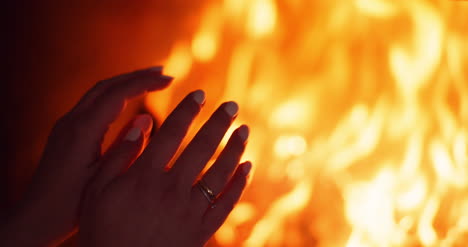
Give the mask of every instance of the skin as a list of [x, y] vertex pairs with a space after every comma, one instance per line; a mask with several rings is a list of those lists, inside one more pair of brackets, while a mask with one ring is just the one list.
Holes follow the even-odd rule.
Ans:
[[192, 92], [180, 103], [155, 134], [151, 138], [152, 118], [145, 114], [138, 116], [125, 127], [112, 146], [103, 155], [100, 149], [104, 136], [110, 125], [124, 108], [127, 100], [150, 91], [160, 90], [168, 86], [173, 78], [161, 75], [161, 68], [151, 68], [115, 77], [99, 83], [85, 95], [73, 109], [58, 121], [50, 136], [39, 166], [27, 194], [0, 229], [0, 246], [49, 246], [58, 244], [76, 231], [79, 222], [79, 245], [84, 246], [203, 246], [222, 224], [240, 197], [246, 185], [251, 166], [250, 162], [238, 165], [247, 140], [248, 128], [243, 126], [233, 132], [228, 143], [214, 164], [202, 177], [218, 197], [212, 206], [196, 185], [196, 180], [216, 149], [236, 115], [237, 107], [233, 102], [224, 103], [210, 118], [182, 153], [170, 169], [168, 165], [177, 151], [190, 125], [203, 106], [204, 93], [200, 91]]

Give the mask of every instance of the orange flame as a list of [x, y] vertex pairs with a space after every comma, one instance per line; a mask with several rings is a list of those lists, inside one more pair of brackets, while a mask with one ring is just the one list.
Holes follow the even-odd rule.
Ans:
[[223, 100], [235, 100], [241, 104], [241, 112], [235, 124], [247, 123], [253, 131], [244, 158], [256, 163], [255, 178], [239, 204], [216, 235], [213, 246], [346, 246], [464, 246], [468, 241], [468, 49], [468, 5], [460, 1], [438, 0], [431, 1], [415, 0], [407, 1], [373, 0], [340, 1], [272, 0], [226, 0], [206, 7], [192, 40], [179, 40], [165, 62], [166, 72], [177, 77], [176, 85], [168, 92], [147, 97], [148, 108], [161, 117], [186, 93], [197, 88], [204, 88], [210, 98], [202, 114], [206, 115]]

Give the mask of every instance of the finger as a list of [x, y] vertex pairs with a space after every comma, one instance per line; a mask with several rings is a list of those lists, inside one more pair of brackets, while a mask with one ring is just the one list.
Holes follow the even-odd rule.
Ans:
[[202, 170], [213, 155], [226, 132], [230, 126], [238, 111], [238, 105], [234, 102], [228, 102], [221, 105], [204, 125], [182, 153], [174, 165], [173, 172], [179, 179], [179, 185], [183, 188], [190, 190], [195, 179]]
[[220, 196], [216, 201], [214, 205], [207, 210], [204, 216], [203, 221], [203, 227], [209, 235], [213, 234], [224, 222], [227, 217], [234, 207], [239, 200], [247, 184], [249, 175], [252, 165], [250, 162], [245, 162], [237, 168], [235, 173], [226, 188]]
[[[156, 170], [163, 171], [164, 168], [169, 162], [177, 151], [193, 120], [198, 114], [205, 101], [205, 92], [198, 90], [191, 93], [185, 97], [167, 118], [157, 132], [155, 133], [147, 147], [137, 162], [145, 165], [140, 166], [144, 169]], [[137, 165], [134, 169], [138, 169]]]
[[[204, 182], [212, 191], [216, 195], [220, 193], [230, 179], [239, 162], [244, 151], [247, 138], [248, 138], [249, 130], [247, 126], [243, 125], [233, 132], [226, 146], [216, 161], [203, 176], [202, 178]], [[209, 204], [204, 195], [200, 193], [199, 189], [195, 185], [192, 189], [193, 206], [200, 208], [199, 212], [203, 212]]]
[[77, 104], [72, 111], [81, 112], [86, 109], [90, 107], [98, 97], [111, 87], [115, 86], [115, 85], [137, 77], [146, 74], [151, 74], [156, 77], [162, 76], [163, 66], [156, 66], [158, 67], [153, 67], [132, 72], [124, 74], [108, 79], [99, 82], [83, 96]]
[[212, 189], [215, 194], [219, 194], [226, 185], [239, 162], [243, 153], [245, 149], [245, 145], [249, 134], [249, 130], [247, 126], [243, 125], [234, 131], [226, 146], [214, 164], [210, 168], [203, 177], [204, 181], [209, 185], [212, 186]]
[[168, 86], [173, 79], [172, 77], [164, 76], [155, 76], [149, 72], [127, 80], [121, 83], [114, 85], [106, 90], [98, 97], [97, 97], [92, 106], [85, 111], [83, 118], [85, 121], [89, 130], [95, 137], [97, 133], [103, 134], [108, 128], [110, 124], [114, 121], [125, 106], [127, 100], [147, 92], [150, 91], [160, 90]]
[[144, 140], [146, 142], [150, 137], [153, 125], [153, 119], [151, 115], [149, 114], [140, 114], [127, 123], [122, 129], [117, 136], [114, 141], [109, 147], [105, 153], [104, 156], [109, 152], [113, 150], [113, 148], [120, 144], [124, 139], [127, 134], [130, 130], [130, 129], [134, 127], [138, 127], [143, 130]]
[[[102, 156], [101, 151], [101, 145], [108, 128], [123, 108], [127, 99], [147, 91], [157, 90], [166, 87], [173, 78], [161, 75], [160, 69], [150, 68], [148, 69], [139, 71], [116, 77], [102, 82], [88, 93], [77, 105], [73, 110], [61, 118], [55, 125], [50, 138], [57, 145], [63, 145], [60, 136], [67, 136], [71, 146], [75, 151], [81, 153], [77, 158], [90, 167]], [[93, 169], [88, 169], [88, 174], [93, 175], [96, 171]], [[94, 169], [98, 166], [92, 166]]]
[[115, 143], [111, 147], [102, 158], [100, 162], [100, 167], [94, 181], [94, 189], [98, 190], [98, 191], [102, 189], [114, 179], [127, 169], [139, 155], [144, 146], [145, 140], [147, 140], [153, 124], [151, 116], [144, 114], [138, 116], [131, 122], [128, 125], [121, 133], [121, 137], [117, 139]]

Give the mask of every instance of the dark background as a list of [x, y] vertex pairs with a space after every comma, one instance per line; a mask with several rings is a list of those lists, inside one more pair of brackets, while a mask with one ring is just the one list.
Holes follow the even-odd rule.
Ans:
[[4, 62], [5, 79], [2, 83], [3, 103], [2, 139], [7, 143], [2, 150], [5, 161], [1, 167], [0, 203], [3, 214], [21, 197], [36, 167], [49, 132], [58, 118], [69, 110], [79, 99], [82, 94], [99, 80], [118, 74], [139, 68], [155, 65], [167, 56], [174, 41], [183, 37], [188, 37], [198, 24], [198, 16], [205, 1], [163, 0], [140, 0], [136, 1], [114, 0], [72, 0], [68, 1], [10, 1], [2, 3], [4, 12]]

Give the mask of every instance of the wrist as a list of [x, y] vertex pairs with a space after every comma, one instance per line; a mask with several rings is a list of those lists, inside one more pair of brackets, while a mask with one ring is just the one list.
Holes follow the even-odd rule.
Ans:
[[0, 246], [31, 247], [54, 245], [64, 238], [58, 240], [57, 237], [59, 232], [64, 230], [59, 228], [54, 216], [48, 214], [49, 210], [43, 210], [40, 206], [34, 207], [18, 207], [17, 209], [10, 212], [7, 217], [2, 223], [0, 227]]

